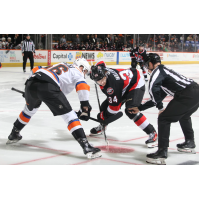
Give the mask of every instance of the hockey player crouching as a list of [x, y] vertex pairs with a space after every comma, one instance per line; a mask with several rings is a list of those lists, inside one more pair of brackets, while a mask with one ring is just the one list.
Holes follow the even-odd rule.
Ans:
[[93, 158], [100, 157], [100, 149], [92, 147], [88, 142], [85, 133], [76, 113], [74, 112], [65, 95], [69, 94], [71, 92], [76, 88], [80, 102], [81, 106], [80, 112], [80, 119], [84, 120], [88, 120], [90, 116], [91, 107], [89, 103], [89, 95], [90, 87], [85, 81], [85, 75], [89, 75], [91, 67], [87, 61], [83, 58], [79, 58], [71, 65], [64, 63], [60, 63], [47, 68], [36, 67], [32, 70], [33, 74], [26, 82], [25, 92], [25, 96], [26, 104], [23, 110], [15, 122], [11, 134], [9, 135], [7, 144], [17, 142], [22, 139], [20, 132], [28, 123], [33, 115], [36, 113], [42, 102], [44, 102], [50, 109], [54, 116], [60, 115], [68, 125], [68, 129], [83, 149], [84, 154], [87, 154], [87, 158]]
[[[179, 121], [185, 138], [185, 142], [177, 145], [177, 150], [182, 152], [191, 153], [195, 153], [194, 131], [192, 130], [191, 115], [199, 108], [199, 85], [191, 79], [187, 78], [180, 74], [172, 70], [161, 64], [161, 60], [159, 55], [155, 53], [150, 53], [145, 60], [145, 64], [147, 67], [150, 74], [149, 87], [149, 92], [151, 100], [139, 106], [139, 110], [145, 110], [151, 107], [155, 106], [159, 109], [158, 124], [158, 149], [155, 153], [147, 154], [147, 162], [154, 164], [166, 164], [165, 160], [168, 156], [168, 152], [170, 131], [170, 127], [171, 123]], [[162, 100], [168, 95], [175, 96], [169, 103], [165, 109], [163, 106]]]
[[[140, 111], [139, 113], [138, 107], [141, 103], [144, 95], [145, 89], [143, 78], [141, 78], [138, 70], [134, 68], [128, 69], [114, 69], [106, 68], [106, 64], [102, 61], [96, 63], [96, 65], [91, 67], [91, 71], [90, 78], [96, 82], [100, 87], [102, 91], [108, 98], [101, 104], [100, 109], [100, 114], [98, 114], [99, 121], [107, 119], [112, 116], [116, 114], [120, 111], [121, 107], [125, 102], [125, 111], [126, 115], [139, 127], [150, 136], [146, 143], [148, 147], [152, 147], [155, 142], [157, 138], [157, 134], [154, 128], [148, 121], [144, 115]], [[90, 135], [95, 135], [102, 134], [103, 130], [102, 124], [92, 129]]]

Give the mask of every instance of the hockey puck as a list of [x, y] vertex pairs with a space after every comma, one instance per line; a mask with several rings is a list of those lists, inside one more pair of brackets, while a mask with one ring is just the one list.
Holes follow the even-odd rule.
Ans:
[[123, 147], [110, 145], [108, 146], [104, 145], [106, 146], [97, 146], [97, 148], [101, 149], [102, 152], [111, 153], [130, 153], [134, 151], [134, 149], [129, 147]]

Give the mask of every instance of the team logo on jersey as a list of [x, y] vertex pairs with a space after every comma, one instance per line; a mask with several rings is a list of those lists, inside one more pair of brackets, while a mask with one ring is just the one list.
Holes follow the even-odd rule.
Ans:
[[114, 93], [114, 89], [110, 87], [107, 89], [107, 93], [110, 95], [112, 95]]

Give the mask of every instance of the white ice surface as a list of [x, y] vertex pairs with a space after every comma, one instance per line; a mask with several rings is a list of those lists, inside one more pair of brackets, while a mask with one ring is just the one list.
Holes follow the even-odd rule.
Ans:
[[[27, 67], [27, 73], [22, 73], [22, 68], [14, 67], [12, 68], [0, 68], [0, 165], [11, 165], [15, 164], [32, 165], [71, 165], [75, 164], [90, 165], [120, 165], [139, 164], [146, 165], [146, 154], [156, 151], [158, 149], [149, 149], [145, 146], [145, 142], [147, 135], [142, 131], [125, 115], [115, 122], [109, 125], [106, 132], [110, 145], [110, 149], [106, 151], [105, 144], [103, 135], [94, 137], [88, 137], [89, 142], [95, 146], [103, 146], [102, 158], [93, 160], [88, 160], [83, 153], [82, 149], [69, 132], [65, 123], [59, 116], [54, 117], [46, 105], [43, 103], [38, 111], [32, 118], [29, 123], [21, 132], [23, 139], [18, 143], [10, 145], [6, 145], [7, 138], [11, 131], [14, 122], [24, 107], [25, 102], [23, 97], [17, 92], [11, 91], [11, 86], [20, 90], [24, 90], [24, 83], [29, 75], [28, 71], [31, 70]], [[199, 164], [199, 110], [192, 115], [192, 122], [195, 135], [196, 148], [197, 154], [191, 154], [181, 153], [176, 150], [176, 144], [184, 141], [182, 131], [178, 122], [171, 125], [170, 142], [168, 157], [166, 161], [167, 165], [190, 164]], [[167, 65], [176, 71], [194, 80], [199, 83], [199, 65]], [[99, 111], [94, 84], [88, 77], [87, 82], [91, 86], [90, 99], [90, 103], [92, 106], [91, 116], [95, 118]], [[149, 121], [157, 130], [157, 122], [158, 110], [154, 107], [143, 112]], [[67, 97], [73, 109], [78, 111], [80, 104], [75, 90]], [[90, 120], [87, 122], [81, 121], [86, 134], [88, 136], [91, 128], [99, 124]], [[104, 101], [105, 96], [99, 89], [100, 102]], [[114, 68], [128, 68], [129, 66], [110, 66]], [[150, 97], [146, 89], [144, 98]], [[170, 98], [166, 98], [164, 105], [167, 105]], [[124, 112], [124, 105], [121, 110]]]

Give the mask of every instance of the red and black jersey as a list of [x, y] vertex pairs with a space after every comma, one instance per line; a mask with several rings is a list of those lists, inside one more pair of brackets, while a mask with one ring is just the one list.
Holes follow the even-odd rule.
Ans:
[[133, 48], [130, 52], [130, 57], [132, 58], [136, 58], [136, 61], [139, 62], [144, 62], [144, 58], [146, 57], [146, 50], [145, 49], [141, 52], [139, 51], [139, 47], [137, 47]]
[[108, 105], [109, 105], [107, 109], [106, 115], [110, 115], [118, 113], [122, 105], [122, 100], [125, 93], [127, 93], [126, 94], [134, 89], [142, 87], [144, 85], [144, 81], [139, 81], [142, 79], [138, 70], [134, 69], [115, 69], [107, 68], [105, 69], [109, 72], [108, 73], [107, 81], [105, 86], [100, 86], [100, 87], [102, 91], [107, 97]]

